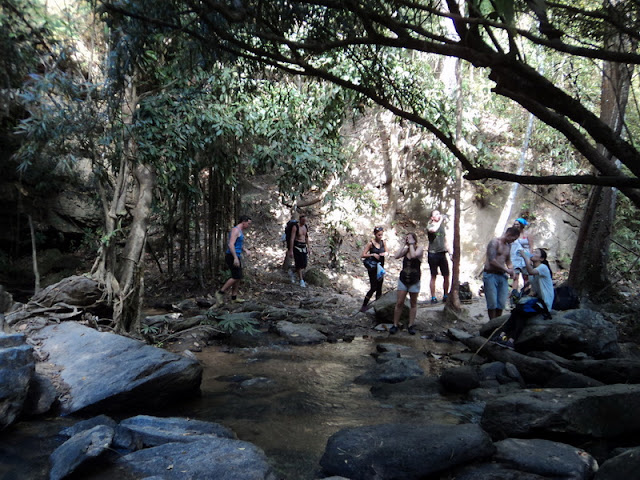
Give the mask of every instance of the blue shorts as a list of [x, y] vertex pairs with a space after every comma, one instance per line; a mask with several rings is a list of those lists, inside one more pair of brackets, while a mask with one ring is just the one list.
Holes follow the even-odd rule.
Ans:
[[504, 310], [509, 292], [508, 276], [506, 274], [502, 274], [483, 272], [484, 293], [488, 310]]
[[420, 280], [416, 283], [409, 286], [406, 286], [402, 281], [398, 280], [397, 289], [399, 291], [406, 291], [409, 293], [419, 293], [420, 291]]

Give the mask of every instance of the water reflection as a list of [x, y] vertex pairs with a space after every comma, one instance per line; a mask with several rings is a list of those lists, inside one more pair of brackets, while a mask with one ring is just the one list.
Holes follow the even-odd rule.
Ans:
[[[310, 480], [321, 477], [319, 462], [329, 437], [342, 428], [383, 423], [401, 422], [422, 423], [457, 423], [473, 421], [478, 412], [469, 406], [459, 408], [448, 399], [422, 393], [397, 396], [393, 393], [401, 384], [390, 386], [392, 394], [376, 398], [371, 394], [369, 385], [356, 385], [353, 380], [376, 363], [370, 354], [376, 350], [376, 338], [357, 338], [351, 343], [326, 344], [311, 346], [275, 346], [225, 351], [221, 348], [209, 348], [197, 355], [204, 366], [202, 396], [159, 412], [131, 412], [129, 416], [141, 413], [149, 413], [161, 416], [181, 416], [220, 423], [234, 430], [240, 439], [254, 443], [263, 449], [282, 479]], [[65, 439], [55, 436], [61, 429], [78, 421], [70, 417], [46, 420], [24, 421], [3, 432], [0, 438], [0, 480], [18, 480], [48, 478], [48, 456]], [[401, 337], [414, 348], [413, 353], [425, 372], [432, 373], [433, 360], [422, 352], [429, 350], [442, 353], [448, 346], [417, 338]], [[84, 473], [79, 478], [91, 480], [126, 480], [122, 471], [113, 468]], [[386, 335], [378, 341], [390, 341]]]
[[[255, 443], [263, 449], [284, 478], [315, 479], [319, 473], [319, 462], [329, 437], [342, 428], [389, 422], [419, 422], [460, 423], [460, 418], [448, 402], [430, 399], [429, 405], [391, 405], [372, 397], [369, 385], [356, 385], [352, 381], [375, 363], [371, 355], [376, 349], [374, 340], [361, 338], [349, 343], [324, 344], [313, 346], [277, 347], [237, 350], [232, 354], [210, 348], [198, 355], [205, 367], [201, 398], [182, 406], [182, 414], [199, 419], [222, 423], [235, 431], [240, 439]], [[423, 369], [428, 370], [428, 359], [423, 356]]]

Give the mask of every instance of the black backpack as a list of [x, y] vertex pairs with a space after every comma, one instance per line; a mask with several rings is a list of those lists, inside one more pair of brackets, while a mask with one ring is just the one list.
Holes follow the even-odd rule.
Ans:
[[285, 227], [284, 234], [285, 235], [286, 247], [289, 248], [291, 236], [292, 231], [293, 227], [298, 225], [298, 220], [293, 219], [288, 221]]
[[567, 285], [563, 285], [554, 289], [555, 296], [552, 308], [555, 310], [563, 311], [564, 310], [577, 309], [580, 305], [580, 300], [576, 290], [572, 287]]

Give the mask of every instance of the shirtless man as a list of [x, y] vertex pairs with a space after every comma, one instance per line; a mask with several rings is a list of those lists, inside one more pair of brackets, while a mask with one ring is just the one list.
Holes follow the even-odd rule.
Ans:
[[508, 279], [513, 278], [514, 274], [510, 257], [510, 245], [520, 236], [520, 229], [513, 227], [509, 227], [501, 237], [494, 238], [488, 243], [483, 275], [484, 291], [488, 311], [489, 319], [492, 319], [502, 315], [509, 291]]
[[301, 215], [299, 218], [299, 223], [292, 228], [288, 255], [294, 257], [295, 270], [296, 274], [299, 279], [299, 283], [301, 287], [306, 288], [306, 284], [304, 280], [304, 270], [306, 269], [308, 261], [308, 255], [310, 252], [308, 229], [305, 215]]

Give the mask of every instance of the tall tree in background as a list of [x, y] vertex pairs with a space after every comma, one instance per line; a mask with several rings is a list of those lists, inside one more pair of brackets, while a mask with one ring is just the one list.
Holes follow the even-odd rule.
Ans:
[[[612, 123], [597, 112], [599, 105], [569, 82], [556, 82], [556, 68], [547, 68], [548, 77], [537, 69], [536, 58], [550, 58], [554, 55], [567, 55], [572, 63], [581, 65], [585, 76], [602, 76], [601, 62], [623, 68], [640, 62], [635, 46], [640, 36], [640, 4], [633, 0], [594, 2], [491, 2], [487, 0], [470, 0], [459, 6], [456, 1], [355, 0], [347, 2], [279, 0], [264, 2], [256, 0], [194, 2], [189, 0], [174, 3], [173, 13], [158, 16], [137, 6], [136, 2], [101, 0], [104, 9], [136, 18], [161, 28], [178, 29], [221, 50], [294, 73], [322, 78], [359, 93], [401, 117], [414, 121], [432, 133], [458, 159], [470, 180], [491, 178], [528, 184], [578, 183], [616, 187], [640, 208], [640, 154], [636, 139], [627, 135], [639, 129]], [[483, 71], [494, 84], [493, 92], [514, 102], [560, 133], [592, 165], [594, 173], [586, 175], [521, 175], [488, 167], [483, 158], [461, 151], [456, 144], [454, 129], [436, 109], [428, 109], [409, 79], [399, 77], [385, 60], [390, 50], [456, 57]], [[444, 23], [453, 20], [455, 37], [448, 33]], [[609, 40], [622, 34], [629, 41], [616, 43]], [[609, 206], [602, 214], [610, 218], [612, 211]], [[586, 258], [598, 247], [592, 243]], [[579, 274], [585, 283], [590, 278]]]

